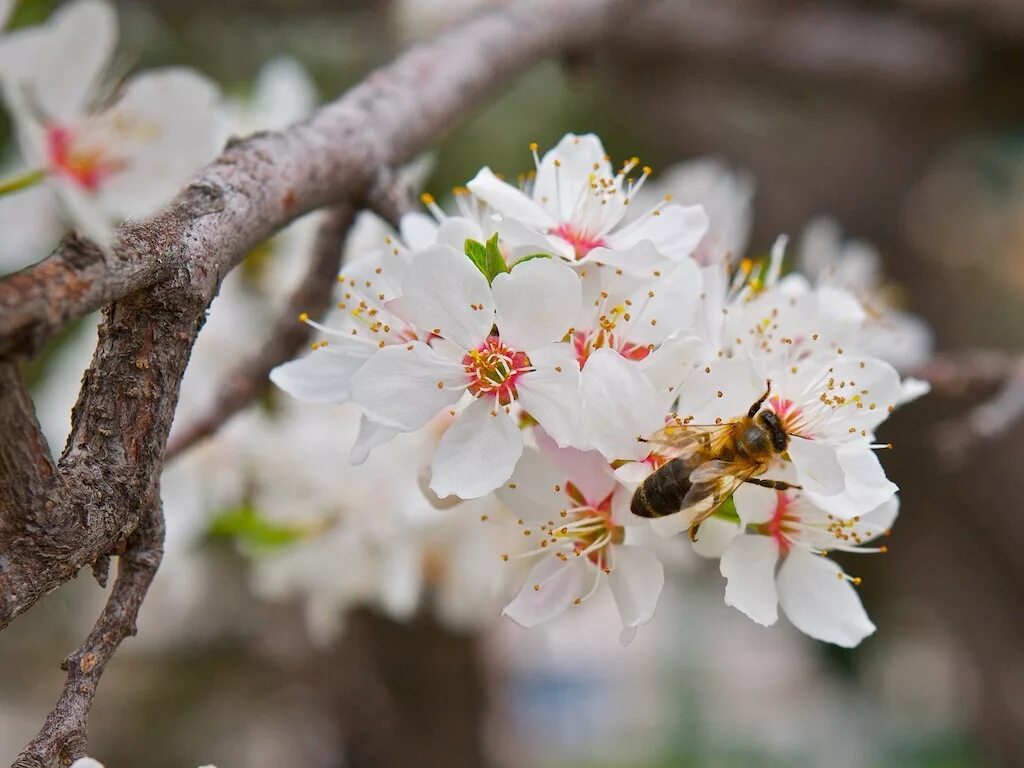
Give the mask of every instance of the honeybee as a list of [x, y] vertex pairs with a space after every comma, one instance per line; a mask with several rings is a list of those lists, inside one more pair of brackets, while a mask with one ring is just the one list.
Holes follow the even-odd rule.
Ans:
[[670, 424], [652, 436], [640, 440], [659, 446], [659, 453], [674, 457], [647, 477], [637, 488], [631, 500], [631, 511], [638, 516], [652, 518], [678, 513], [686, 515], [690, 522], [688, 535], [695, 542], [701, 523], [713, 514], [744, 481], [775, 490], [800, 489], [798, 485], [782, 481], [759, 478], [775, 458], [787, 450], [789, 437], [777, 415], [771, 409], [760, 410], [772, 391], [769, 379], [766, 391], [749, 409], [746, 415], [717, 425]]

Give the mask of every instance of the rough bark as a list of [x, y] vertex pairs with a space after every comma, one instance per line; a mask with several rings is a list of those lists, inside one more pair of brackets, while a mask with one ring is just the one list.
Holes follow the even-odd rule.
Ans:
[[158, 567], [163, 553], [164, 521], [156, 492], [148, 503], [140, 527], [128, 541], [124, 552], [119, 557], [118, 575], [106, 604], [92, 631], [81, 647], [66, 658], [61, 667], [68, 673], [64, 690], [39, 733], [22, 752], [13, 764], [13, 768], [48, 768], [55, 762], [64, 766], [85, 755], [89, 711], [104, 669], [123, 640], [136, 634], [136, 621], [141, 605]]

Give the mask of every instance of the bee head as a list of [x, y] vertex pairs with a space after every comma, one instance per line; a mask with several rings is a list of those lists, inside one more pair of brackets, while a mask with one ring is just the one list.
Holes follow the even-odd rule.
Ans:
[[772, 410], [763, 410], [758, 414], [757, 419], [762, 426], [766, 429], [771, 439], [772, 445], [776, 452], [781, 453], [787, 449], [788, 443], [788, 435], [783, 427], [779, 418]]

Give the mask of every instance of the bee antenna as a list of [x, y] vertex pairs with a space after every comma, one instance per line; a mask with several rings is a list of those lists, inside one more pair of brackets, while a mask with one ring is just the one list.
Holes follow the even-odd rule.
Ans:
[[751, 406], [748, 412], [748, 418], [753, 418], [758, 413], [762, 406], [769, 396], [771, 392], [771, 379], [766, 379], [767, 385], [766, 390], [762, 396]]

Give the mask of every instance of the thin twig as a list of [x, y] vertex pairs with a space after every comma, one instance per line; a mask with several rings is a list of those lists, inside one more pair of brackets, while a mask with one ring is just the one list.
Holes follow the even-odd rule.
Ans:
[[125, 552], [119, 556], [118, 574], [106, 604], [92, 631], [80, 648], [66, 658], [61, 667], [67, 672], [67, 679], [62, 693], [39, 733], [24, 749], [11, 768], [48, 768], [56, 761], [58, 765], [65, 766], [85, 755], [89, 712], [104, 669], [123, 640], [136, 634], [136, 621], [140, 607], [160, 563], [163, 551], [164, 525], [158, 494], [154, 491], [153, 500], [147, 504], [139, 529], [127, 542]]
[[997, 387], [995, 392], [965, 413], [942, 421], [934, 426], [938, 438], [935, 443], [946, 466], [951, 469], [961, 468], [979, 444], [997, 439], [1015, 426], [1024, 416], [1024, 356], [989, 350], [970, 350], [959, 353], [942, 353], [914, 372], [916, 376], [928, 380], [936, 390], [953, 397], [963, 397], [978, 389]]

